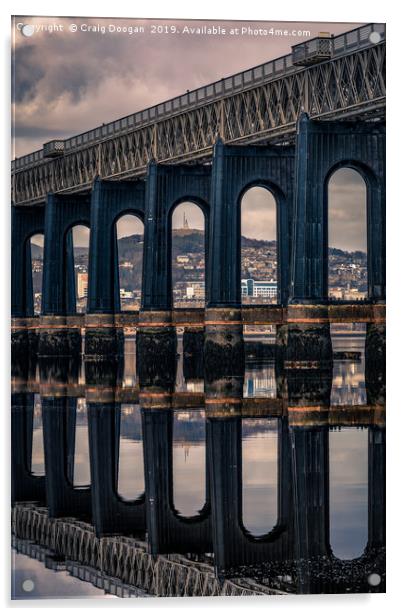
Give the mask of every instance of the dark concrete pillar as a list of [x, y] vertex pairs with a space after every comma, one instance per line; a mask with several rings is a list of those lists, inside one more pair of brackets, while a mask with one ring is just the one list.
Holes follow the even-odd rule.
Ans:
[[366, 327], [365, 356], [365, 379], [367, 398], [368, 404], [372, 405], [385, 404], [386, 390], [386, 343], [385, 339], [386, 331], [386, 324], [368, 323]]
[[85, 353], [87, 357], [100, 358], [110, 358], [122, 356], [123, 350], [123, 330], [117, 326], [115, 316], [121, 311], [118, 257], [118, 246], [116, 224], [119, 218], [125, 214], [133, 214], [143, 221], [145, 194], [145, 182], [141, 180], [133, 182], [118, 182], [104, 181], [98, 178], [94, 182], [91, 197], [91, 233], [89, 257], [89, 277], [87, 315], [85, 321], [86, 328], [85, 343]]
[[145, 532], [146, 527], [145, 512], [145, 494], [135, 500], [129, 502], [120, 497], [117, 490], [118, 480], [120, 429], [120, 405], [113, 402], [103, 402], [99, 399], [89, 402], [90, 397], [87, 401], [88, 405], [88, 417], [90, 448], [91, 474], [92, 506], [93, 522], [98, 537], [114, 534], [133, 535], [138, 536]]
[[163, 312], [170, 311], [172, 307], [171, 249], [170, 235], [171, 231], [168, 219], [165, 184], [163, 176], [159, 178], [159, 169], [157, 163], [151, 162], [148, 167], [147, 183], [145, 201], [145, 218], [144, 251], [143, 262], [142, 303], [141, 307], [142, 311], [159, 311]]
[[[297, 305], [303, 304], [308, 306], [315, 305], [320, 306], [320, 317], [324, 322], [327, 317], [328, 275], [328, 217], [325, 202], [325, 192], [324, 179], [321, 171], [324, 155], [318, 147], [314, 127], [307, 114], [302, 113], [297, 123], [295, 170], [295, 182], [292, 255], [290, 289], [290, 303]], [[298, 362], [303, 361], [331, 361], [332, 350], [329, 324], [318, 320], [316, 324], [291, 323], [277, 328], [279, 346], [284, 346], [286, 360]], [[292, 317], [292, 306], [288, 306], [290, 313], [287, 318]]]
[[80, 318], [76, 316], [75, 278], [72, 233], [71, 229], [74, 225], [82, 223], [89, 225], [89, 214], [90, 208], [88, 198], [79, 195], [65, 196], [49, 194], [47, 198], [45, 213], [45, 234], [42, 305], [41, 329], [38, 353], [43, 356], [60, 355], [78, 355], [81, 349]]
[[193, 379], [204, 379], [204, 338], [205, 334], [204, 329], [196, 328], [185, 328], [183, 335], [183, 355], [182, 359], [183, 363], [183, 376], [186, 381]]
[[327, 213], [324, 207], [324, 189], [322, 175], [316, 171], [317, 159], [321, 154], [316, 145], [315, 135], [312, 131], [312, 125], [307, 114], [303, 113], [297, 122], [295, 175], [293, 245], [291, 283], [291, 293], [290, 298], [292, 303], [317, 304], [326, 303], [328, 283], [327, 277], [328, 245]]
[[136, 341], [136, 362], [139, 382], [141, 387], [173, 387], [175, 382], [177, 365], [177, 336], [174, 328], [167, 327], [155, 330], [143, 328], [137, 332]]
[[91, 487], [73, 487], [73, 480], [76, 415], [76, 399], [63, 396], [57, 397], [49, 396], [42, 396], [42, 408], [44, 440], [47, 502], [49, 510], [49, 516], [54, 518], [72, 516], [91, 521]]
[[240, 238], [240, 208], [227, 197], [227, 192], [232, 179], [226, 169], [225, 146], [220, 138], [214, 146], [211, 186], [211, 208], [209, 242], [209, 271], [207, 277], [207, 297], [208, 307], [228, 307], [239, 308], [241, 304], [241, 289], [239, 283], [241, 275], [240, 270], [240, 253], [241, 249]]
[[34, 393], [13, 393], [11, 400], [11, 481], [12, 503], [28, 501], [33, 501], [42, 505], [46, 505], [45, 476], [34, 476], [31, 471], [32, 445], [33, 431], [34, 397]]
[[[333, 358], [332, 351], [332, 345], [330, 329], [330, 324], [317, 322], [313, 324], [303, 323], [289, 323], [285, 325], [276, 326], [276, 346], [278, 361], [284, 366], [290, 368], [321, 368], [332, 369]], [[322, 311], [327, 312], [324, 306]]]
[[291, 427], [292, 457], [292, 480], [294, 492], [295, 527], [295, 559], [300, 560], [307, 560], [314, 557], [326, 556], [330, 555], [329, 540], [329, 441], [327, 427], [318, 428]]
[[44, 225], [44, 208], [40, 206], [32, 207], [22, 207], [12, 206], [11, 211], [11, 306], [12, 328], [12, 357], [19, 357], [36, 350], [36, 337], [33, 299], [31, 253], [30, 238], [37, 233], [43, 233]]
[[376, 550], [385, 548], [386, 526], [386, 478], [385, 474], [386, 462], [386, 436], [384, 427], [370, 426], [368, 437], [368, 540], [368, 548]]
[[[152, 400], [152, 394], [141, 394], [142, 401], [141, 405], [144, 445], [144, 460], [146, 503], [149, 547], [152, 554], [167, 553], [189, 553], [200, 554], [212, 551], [211, 523], [209, 497], [209, 478], [208, 461], [206, 476], [207, 485], [206, 490], [207, 494], [206, 503], [197, 516], [188, 517], [181, 516], [174, 508], [173, 495], [173, 465], [172, 454], [173, 412], [169, 407], [168, 395], [164, 402], [160, 398]], [[206, 437], [207, 459], [209, 438], [207, 433]]]

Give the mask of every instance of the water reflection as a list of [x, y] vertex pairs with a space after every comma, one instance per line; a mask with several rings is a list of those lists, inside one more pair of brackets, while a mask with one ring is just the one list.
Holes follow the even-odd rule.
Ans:
[[121, 405], [120, 416], [119, 468], [118, 477], [118, 492], [121, 497], [127, 500], [134, 500], [140, 497], [144, 491], [144, 477], [143, 454], [141, 419], [140, 409], [138, 405]]
[[201, 411], [183, 411], [179, 410], [174, 413], [173, 420], [173, 493], [174, 507], [181, 515], [189, 517], [197, 515], [204, 505], [206, 498], [206, 448], [205, 413]]
[[87, 408], [85, 398], [77, 398], [76, 415], [74, 458], [73, 485], [77, 487], [89, 485], [91, 481], [90, 474], [89, 445]]
[[[85, 360], [85, 366], [68, 359], [36, 359], [27, 371], [15, 368], [12, 397], [14, 538], [17, 550], [38, 559], [34, 533], [35, 523], [50, 529], [42, 534], [41, 554], [49, 566], [60, 567], [62, 563], [79, 562], [81, 568], [71, 575], [91, 576], [102, 561], [101, 586], [110, 589], [110, 579], [119, 579], [128, 593], [171, 594], [201, 593], [201, 586], [207, 594], [254, 592], [364, 592], [384, 589], [385, 508], [384, 504], [385, 420], [382, 398], [375, 399], [376, 389], [371, 388], [370, 405], [366, 394], [365, 337], [336, 338], [332, 370], [283, 368], [277, 361], [272, 342], [256, 358], [251, 356], [258, 347], [245, 345], [245, 360], [238, 365], [234, 359], [228, 375], [222, 362], [218, 372], [205, 368], [199, 334], [193, 332], [184, 340], [155, 342], [144, 340], [141, 354], [133, 336], [127, 339], [125, 358], [103, 361]], [[381, 585], [374, 590], [366, 582], [369, 571], [381, 572]], [[178, 350], [177, 364], [167, 362], [166, 357], [174, 356]], [[161, 353], [159, 345], [168, 344], [169, 355]]]
[[340, 559], [352, 559], [361, 556], [368, 542], [368, 438], [367, 429], [349, 428], [343, 428], [338, 431], [331, 432], [329, 444], [330, 470], [330, 541], [333, 554]]
[[35, 393], [34, 400], [34, 420], [32, 436], [32, 447], [31, 470], [31, 474], [38, 476], [45, 476], [45, 461], [44, 457], [43, 434], [42, 414], [41, 407], [41, 400], [39, 395]]
[[278, 513], [277, 502], [278, 464], [278, 421], [271, 419], [244, 419], [242, 423], [242, 455], [243, 523], [246, 529], [254, 536], [261, 536], [271, 531], [277, 520]]

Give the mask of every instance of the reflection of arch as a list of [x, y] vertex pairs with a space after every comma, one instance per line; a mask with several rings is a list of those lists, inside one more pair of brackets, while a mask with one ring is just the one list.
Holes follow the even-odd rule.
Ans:
[[[386, 519], [385, 512], [386, 503], [385, 492], [385, 475], [386, 451], [385, 428], [376, 426], [369, 426], [367, 438], [367, 481], [368, 485], [367, 490], [367, 542], [363, 547], [360, 555], [351, 559], [350, 562], [355, 562], [364, 561], [367, 557], [375, 559], [375, 554], [380, 551], [385, 547], [385, 523]], [[337, 557], [331, 545], [331, 557], [338, 561], [345, 560]]]
[[[373, 172], [367, 165], [361, 162], [352, 160], [341, 160], [332, 166], [327, 173], [324, 179], [324, 241], [328, 252], [329, 246], [329, 242], [328, 238], [329, 234], [330, 218], [329, 185], [331, 181], [338, 172], [343, 169], [351, 169], [358, 175], [364, 187], [365, 213], [365, 217], [361, 222], [365, 234], [367, 239], [367, 269], [374, 248], [372, 244], [373, 238], [368, 234], [372, 197], [372, 192], [377, 190], [378, 181]], [[328, 282], [329, 267], [328, 269], [328, 258], [325, 262], [327, 270], [326, 279]]]
[[91, 518], [91, 486], [74, 488], [73, 483], [74, 453], [76, 416], [76, 399], [67, 397], [42, 397], [42, 408], [46, 480], [46, 491], [50, 517], [62, 517], [69, 516]]
[[143, 494], [135, 500], [124, 500], [118, 493], [119, 442], [120, 436], [120, 405], [113, 403], [92, 403], [88, 404], [88, 416], [90, 447], [92, 502], [92, 515], [97, 537], [109, 534], [132, 534], [136, 532], [144, 532], [146, 527], [145, 514], [145, 495]]
[[207, 203], [198, 197], [189, 197], [180, 198], [173, 202], [168, 211], [168, 222], [169, 234], [168, 257], [170, 266], [169, 269], [169, 276], [172, 298], [172, 305], [174, 305], [173, 263], [172, 257], [173, 255], [173, 218], [174, 214], [179, 208], [183, 208], [187, 204], [198, 209], [202, 213], [204, 224], [203, 228], [204, 238], [203, 244], [204, 260], [205, 265], [204, 270], [203, 282], [205, 288], [205, 281], [207, 269], [207, 261], [208, 255], [207, 251], [208, 241], [209, 215], [209, 209]]
[[222, 419], [209, 419], [211, 438], [212, 508], [214, 516], [214, 546], [215, 562], [219, 572], [241, 565], [252, 565], [273, 560], [285, 560], [292, 557], [294, 548], [293, 525], [293, 498], [291, 476], [291, 462], [289, 434], [286, 422], [282, 420], [279, 427], [278, 468], [278, 522], [268, 534], [256, 538], [246, 530], [242, 521], [242, 454], [241, 417], [233, 417]]
[[209, 458], [208, 454], [209, 438], [207, 426], [206, 445], [207, 449], [206, 462], [206, 503], [197, 516], [187, 517], [181, 516], [174, 507], [173, 498], [172, 437], [173, 420], [172, 411], [168, 409], [143, 408], [142, 412], [144, 447], [144, 466], [148, 530], [151, 553], [184, 553], [188, 552], [201, 553], [212, 551], [211, 522], [209, 494]]
[[45, 505], [46, 502], [45, 476], [34, 475], [31, 471], [32, 443], [34, 408], [34, 394], [30, 393], [13, 393], [11, 403], [11, 452], [12, 456], [11, 463], [11, 476], [12, 502], [25, 501], [35, 501]]
[[[259, 442], [263, 442], [261, 435], [257, 438], [248, 439], [244, 434], [244, 422], [242, 422], [242, 485], [241, 490], [242, 494], [240, 519], [242, 528], [247, 535], [257, 537], [257, 535], [250, 528], [250, 523], [247, 518], [247, 514], [251, 508], [254, 513], [256, 510], [255, 502], [247, 507], [246, 490], [246, 482], [245, 478], [246, 472], [246, 452], [248, 448], [252, 449], [254, 454]], [[278, 445], [278, 440], [279, 424], [278, 420], [273, 420], [276, 424], [276, 431], [268, 430], [262, 425], [259, 432], [265, 431], [265, 436], [275, 434], [275, 446], [276, 458], [274, 462], [275, 466], [273, 473], [268, 476], [266, 467], [263, 461], [258, 460], [258, 465], [259, 469], [264, 470], [265, 482], [265, 488], [266, 490], [270, 478], [274, 477], [274, 488], [277, 495], [278, 493]], [[271, 531], [277, 524], [277, 520], [278, 498], [276, 498], [275, 505], [275, 518], [270, 525], [264, 532], [259, 532], [258, 537], [260, 539], [269, 535]], [[256, 428], [256, 432], [258, 429], [258, 423], [267, 422], [267, 418], [260, 418], [254, 421]], [[267, 451], [266, 442], [263, 450]], [[271, 426], [272, 420], [268, 420]], [[262, 512], [265, 516], [266, 511]], [[265, 519], [265, 524], [268, 522]]]
[[[368, 450], [368, 435], [366, 431], [362, 432], [358, 427], [353, 429], [331, 432], [329, 443], [329, 460], [330, 478], [329, 485], [330, 541], [332, 555], [342, 560], [347, 560], [358, 558], [364, 551], [367, 542], [368, 526], [368, 515], [363, 517], [360, 509], [356, 508], [356, 504], [364, 504], [357, 501], [359, 495], [358, 486], [355, 482], [359, 467], [364, 461], [364, 457]], [[359, 469], [365, 473], [365, 478], [360, 475], [360, 485], [365, 492], [364, 514], [368, 509], [368, 468], [367, 461], [365, 467]], [[339, 472], [343, 473], [351, 473], [355, 480], [353, 483], [343, 482], [339, 486], [336, 482], [336, 477]], [[358, 538], [364, 523], [365, 518], [365, 531], [366, 537], [360, 537], [361, 543]], [[339, 491], [346, 490], [348, 485], [352, 486], [347, 495]], [[353, 521], [359, 528], [359, 533], [356, 537], [356, 532], [353, 526]], [[347, 454], [357, 454], [357, 458], [353, 457], [348, 461]], [[339, 538], [338, 531], [342, 531]], [[353, 443], [349, 442], [352, 437]]]
[[[191, 421], [191, 424], [177, 421], [178, 414], [173, 412], [172, 457], [172, 462], [173, 466], [172, 475], [173, 509], [176, 511], [181, 511], [181, 517], [192, 517], [199, 514], [202, 510], [205, 504], [207, 487], [205, 474], [206, 470], [206, 426], [205, 417], [199, 415], [197, 422]], [[185, 481], [183, 485], [178, 481], [179, 469], [183, 471], [182, 464], [176, 461], [179, 456], [182, 461], [187, 455], [183, 450], [188, 446], [188, 457], [191, 458], [191, 444], [200, 448], [202, 460], [200, 464], [195, 468], [191, 474], [191, 485], [197, 489], [197, 496], [201, 500], [197, 503], [191, 502], [191, 514], [189, 511], [185, 512], [186, 500], [185, 496], [190, 493], [191, 487]], [[178, 447], [177, 434], [180, 424], [185, 429], [189, 427], [191, 431], [189, 435], [184, 432], [184, 444]], [[196, 432], [197, 428], [201, 428], [201, 432]], [[185, 467], [188, 463], [186, 457]], [[193, 450], [193, 455], [197, 452]], [[187, 507], [190, 508], [187, 502]]]

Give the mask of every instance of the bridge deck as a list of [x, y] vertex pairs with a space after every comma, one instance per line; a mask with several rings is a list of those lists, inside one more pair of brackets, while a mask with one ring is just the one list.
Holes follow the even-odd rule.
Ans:
[[[227, 143], [272, 143], [289, 142], [295, 132], [295, 123], [303, 108], [312, 118], [331, 119], [354, 118], [384, 118], [385, 100], [385, 26], [381, 24], [369, 24], [333, 38], [333, 55], [331, 59], [309, 67], [294, 66], [290, 54], [226, 78], [157, 105], [66, 140], [64, 144], [64, 155], [52, 160], [45, 159], [43, 149], [17, 159], [12, 164], [12, 190], [14, 204], [41, 204], [49, 192], [81, 192], [89, 189], [96, 176], [112, 179], [132, 178], [143, 175], [151, 158], [167, 164], [209, 159], [218, 133]], [[374, 45], [369, 38], [372, 31], [380, 34], [380, 42]], [[350, 88], [350, 82], [354, 82], [356, 87]]]

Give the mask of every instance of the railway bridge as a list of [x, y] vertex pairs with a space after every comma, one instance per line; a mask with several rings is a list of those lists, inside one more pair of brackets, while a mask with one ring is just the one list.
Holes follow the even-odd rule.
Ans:
[[[141, 306], [139, 315], [132, 315], [138, 331], [146, 333], [172, 329], [175, 317], [172, 310], [171, 233], [173, 209], [181, 202], [192, 201], [202, 209], [206, 223], [206, 304], [201, 316], [190, 311], [181, 318], [187, 326], [204, 327], [213, 346], [221, 346], [245, 321], [277, 324], [281, 339], [298, 358], [301, 349], [308, 349], [312, 358], [328, 355], [331, 312], [328, 300], [328, 180], [339, 167], [350, 167], [361, 173], [367, 188], [368, 297], [358, 320], [369, 323], [377, 338], [383, 334], [385, 299], [385, 28], [383, 24], [369, 24], [334, 37], [323, 35], [292, 47], [292, 53], [68, 139], [49, 142], [41, 150], [12, 161], [12, 312], [14, 349], [25, 349], [30, 331], [39, 334], [39, 350], [44, 355], [76, 352], [80, 347], [78, 332], [84, 326], [87, 355], [116, 352], [121, 324], [116, 235], [116, 222], [123, 214], [132, 213], [144, 222], [144, 239]], [[246, 189], [260, 185], [272, 192], [277, 206], [278, 306], [270, 313], [241, 307], [240, 201]], [[90, 228], [88, 303], [84, 322], [76, 313], [72, 228], [79, 223]], [[30, 239], [36, 233], [44, 233], [44, 263], [41, 317], [35, 320], [33, 311]], [[355, 318], [355, 306], [344, 306], [339, 312], [344, 323]]]

